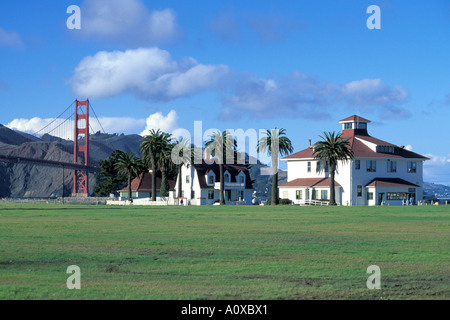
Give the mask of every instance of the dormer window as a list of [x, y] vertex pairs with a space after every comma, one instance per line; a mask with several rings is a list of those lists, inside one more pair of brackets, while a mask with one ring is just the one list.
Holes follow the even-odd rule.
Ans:
[[208, 183], [209, 185], [213, 185], [214, 184], [214, 180], [215, 180], [213, 175], [210, 175], [208, 178]]
[[227, 172], [224, 176], [224, 181], [228, 183], [230, 183], [230, 178], [231, 178], [229, 174]]
[[345, 130], [349, 130], [353, 129], [353, 123], [346, 123], [345, 122], [344, 127]]
[[240, 176], [239, 179], [239, 183], [244, 184], [245, 180], [244, 176]]
[[379, 153], [387, 153], [394, 154], [395, 149], [394, 148], [393, 146], [377, 146], [376, 148], [376, 152]]

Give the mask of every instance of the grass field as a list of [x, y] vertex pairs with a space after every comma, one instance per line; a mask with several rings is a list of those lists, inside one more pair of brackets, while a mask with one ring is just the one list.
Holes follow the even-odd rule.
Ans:
[[[290, 206], [270, 207], [243, 206], [213, 207], [116, 207], [94, 206], [10, 205], [0, 205], [0, 299], [121, 299], [177, 300], [212, 299], [216, 300], [331, 299], [450, 299], [450, 206], [394, 207], [299, 207]], [[81, 290], [69, 290], [65, 284], [69, 275], [65, 272], [70, 264], [81, 267]], [[381, 268], [381, 290], [368, 290], [365, 284], [369, 276], [366, 271], [371, 264]]]

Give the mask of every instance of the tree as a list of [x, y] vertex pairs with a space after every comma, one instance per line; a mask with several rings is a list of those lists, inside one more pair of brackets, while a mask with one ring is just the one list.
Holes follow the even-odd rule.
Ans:
[[211, 135], [210, 136], [210, 140], [206, 142], [205, 146], [208, 153], [217, 158], [217, 162], [219, 166], [220, 184], [220, 205], [225, 205], [224, 190], [224, 163], [231, 161], [234, 163], [237, 156], [237, 143], [234, 138], [227, 130], [222, 132], [218, 131]]
[[117, 161], [115, 165], [119, 173], [127, 174], [128, 184], [128, 201], [132, 202], [132, 190], [131, 183], [134, 178], [138, 176], [146, 170], [146, 168], [142, 159], [138, 157], [132, 152], [126, 153], [121, 153], [118, 157]]
[[341, 138], [341, 133], [329, 132], [330, 133], [324, 132], [323, 136], [319, 136], [322, 140], [316, 143], [314, 147], [315, 158], [328, 162], [329, 166], [330, 174], [330, 205], [336, 205], [335, 196], [335, 174], [338, 162], [339, 161], [347, 161], [353, 158], [353, 152], [350, 144], [348, 140]]
[[160, 191], [161, 197], [167, 197], [169, 194], [169, 184], [167, 178], [167, 173], [172, 170], [175, 166], [173, 162], [171, 156], [174, 145], [169, 143], [164, 146], [157, 155], [156, 158], [157, 165], [161, 172], [161, 186]]
[[151, 165], [152, 171], [152, 201], [156, 201], [156, 178], [158, 162], [158, 157], [161, 156], [162, 151], [170, 144], [171, 139], [171, 135], [167, 133], [160, 131], [159, 128], [156, 132], [153, 128], [149, 134], [142, 139], [140, 148], [143, 155], [144, 159], [147, 164]]
[[97, 196], [108, 196], [112, 193], [115, 193], [123, 187], [124, 187], [128, 177], [124, 174], [119, 172], [115, 165], [123, 151], [117, 150], [112, 152], [110, 156], [106, 159], [99, 162], [101, 169], [100, 175], [97, 180], [98, 182], [94, 190]]
[[267, 152], [271, 157], [272, 188], [271, 197], [271, 205], [278, 205], [278, 163], [279, 155], [285, 156], [293, 152], [293, 148], [292, 144], [290, 140], [286, 135], [286, 130], [282, 128], [280, 129], [275, 128], [271, 130], [266, 129], [266, 137], [262, 137], [258, 142], [257, 149], [258, 152]]

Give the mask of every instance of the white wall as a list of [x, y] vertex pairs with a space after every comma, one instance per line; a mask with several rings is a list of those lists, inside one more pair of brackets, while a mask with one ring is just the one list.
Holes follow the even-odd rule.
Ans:
[[[336, 191], [336, 201], [344, 205], [369, 205], [377, 203], [379, 190], [374, 191], [374, 198], [370, 203], [367, 199], [368, 188], [364, 187], [375, 178], [399, 178], [419, 186], [416, 190], [416, 201], [423, 199], [423, 161], [416, 159], [391, 158], [391, 161], [396, 161], [397, 165], [396, 172], [388, 172], [388, 158], [356, 158], [351, 161], [339, 162], [336, 171], [335, 179], [343, 188]], [[330, 174], [323, 171], [316, 172], [316, 159], [303, 159], [301, 160], [291, 160], [287, 161], [288, 177], [288, 182], [299, 178], [317, 178], [328, 177]], [[280, 188], [279, 195], [283, 199], [283, 191], [288, 191], [289, 199], [296, 202], [295, 195], [295, 191], [290, 188]], [[376, 172], [368, 172], [366, 164], [367, 160], [372, 160], [376, 161]], [[416, 173], [408, 173], [407, 169], [409, 161], [416, 161]], [[389, 188], [393, 191], [383, 191], [386, 192], [407, 192], [408, 188], [399, 188], [401, 189]], [[362, 197], [357, 196], [358, 185], [362, 186]], [[356, 171], [355, 164], [355, 160], [360, 160], [360, 169]], [[311, 161], [311, 172], [307, 172], [307, 163]], [[392, 201], [393, 204], [401, 204], [401, 200], [399, 203]]]

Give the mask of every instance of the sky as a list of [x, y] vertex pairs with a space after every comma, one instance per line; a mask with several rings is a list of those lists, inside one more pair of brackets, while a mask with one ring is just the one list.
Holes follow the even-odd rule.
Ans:
[[[285, 128], [296, 152], [305, 149], [310, 138], [316, 142], [324, 131], [341, 131], [339, 120], [355, 114], [371, 120], [368, 130], [372, 136], [410, 149], [431, 159], [424, 164], [424, 181], [450, 185], [450, 40], [450, 2], [446, 0], [419, 1], [397, 0], [388, 1], [342, 0], [227, 1], [135, 0], [48, 0], [32, 1], [18, 0], [1, 3], [0, 12], [0, 123], [15, 129], [30, 132], [37, 131], [67, 108], [73, 101], [89, 99], [106, 132], [144, 135], [151, 129], [160, 129], [171, 133], [176, 129], [186, 129], [194, 136], [194, 123], [201, 121], [203, 133], [208, 130]], [[379, 17], [367, 9], [373, 5], [379, 7]], [[79, 18], [73, 10], [67, 10], [74, 5], [80, 9]], [[368, 28], [378, 21], [381, 29]]]

